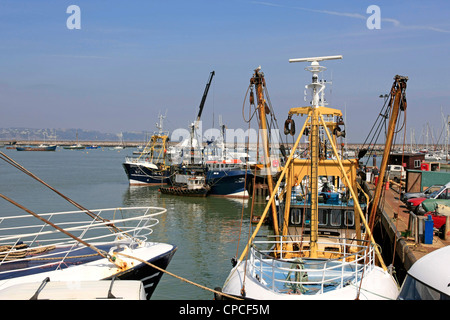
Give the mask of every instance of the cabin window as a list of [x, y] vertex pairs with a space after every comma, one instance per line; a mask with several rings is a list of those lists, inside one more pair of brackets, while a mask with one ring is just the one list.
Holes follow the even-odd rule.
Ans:
[[311, 210], [310, 208], [306, 208], [306, 214], [305, 221], [305, 225], [310, 225], [311, 221]]
[[331, 226], [335, 226], [340, 227], [342, 223], [342, 214], [341, 210], [333, 210], [333, 209], [329, 211], [331, 211], [330, 220]]
[[328, 211], [324, 209], [325, 210], [319, 210], [318, 218], [318, 222], [319, 226], [326, 226], [328, 222]]
[[301, 224], [302, 213], [302, 209], [297, 208], [293, 208], [292, 210], [291, 208], [291, 223], [294, 224]]
[[348, 227], [353, 226], [354, 226], [355, 222], [354, 211], [345, 211], [344, 218], [345, 218], [344, 223], [344, 225]]

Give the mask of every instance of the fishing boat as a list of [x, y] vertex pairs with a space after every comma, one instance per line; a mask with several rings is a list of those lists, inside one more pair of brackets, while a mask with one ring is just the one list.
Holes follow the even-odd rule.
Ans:
[[[222, 147], [219, 154], [212, 157], [206, 157], [206, 159], [201, 159], [197, 161], [193, 159], [188, 160], [179, 164], [172, 164], [170, 176], [170, 185], [176, 185], [184, 174], [186, 177], [199, 176], [205, 176], [205, 183], [208, 187], [208, 195], [220, 197], [239, 198], [248, 198], [249, 194], [247, 190], [248, 183], [254, 175], [249, 167], [247, 154], [241, 156], [231, 155], [227, 153], [225, 148]], [[202, 151], [202, 155], [208, 153], [207, 148]]]
[[219, 115], [219, 120], [220, 134], [218, 138], [207, 146], [204, 153], [208, 154], [204, 162], [206, 181], [210, 188], [209, 195], [214, 196], [219, 196], [231, 198], [248, 198], [249, 194], [247, 190], [253, 174], [250, 168], [250, 158], [247, 152], [230, 152], [226, 146], [225, 141], [225, 126], [222, 122], [222, 119]]
[[40, 144], [42, 145], [32, 146], [33, 145], [27, 146], [17, 146], [16, 149], [18, 151], [55, 151], [57, 146], [55, 145], [50, 145]]
[[63, 146], [63, 149], [74, 150], [84, 150], [85, 148], [85, 146], [81, 145], [78, 141], [78, 130], [76, 133], [76, 143], [71, 145], [65, 146]]
[[167, 151], [169, 139], [169, 132], [163, 130], [163, 122], [164, 116], [160, 115], [157, 125], [158, 131], [154, 133], [148, 143], [138, 157], [126, 157], [125, 161], [122, 165], [129, 181], [129, 184], [133, 186], [156, 185], [166, 184], [170, 182], [170, 176], [171, 172], [167, 155]]
[[[181, 143], [177, 149], [172, 148], [171, 153], [172, 162], [176, 162], [172, 165], [171, 184], [176, 185], [175, 177], [185, 174], [189, 176], [196, 175], [200, 175], [205, 176], [205, 182], [208, 187], [207, 189], [208, 195], [213, 196], [236, 198], [248, 198], [249, 195], [247, 191], [248, 181], [252, 176], [251, 170], [247, 169], [247, 161], [248, 157], [238, 158], [228, 153], [225, 147], [225, 127], [220, 119], [220, 138], [210, 145], [203, 149], [200, 141], [197, 137], [196, 131], [198, 128], [211, 82], [216, 72], [212, 71], [207, 82], [201, 101], [196, 119], [190, 126], [190, 136]], [[215, 150], [213, 156], [207, 156], [213, 148]]]
[[159, 222], [158, 218], [168, 210], [163, 208], [153, 207], [134, 207], [88, 210], [52, 187], [5, 154], [0, 152], [1, 159], [42, 184], [78, 208], [78, 211], [55, 212], [38, 214], [5, 195], [0, 193], [1, 198], [26, 213], [15, 215], [4, 211], [0, 220], [0, 290], [23, 284], [36, 282], [43, 283], [48, 277], [52, 281], [68, 281], [73, 283], [89, 281], [111, 280], [116, 279], [142, 281], [147, 299], [151, 297], [164, 271], [177, 249], [174, 245], [149, 240], [154, 228]]
[[78, 143], [76, 144], [75, 144], [67, 146], [63, 146], [63, 149], [72, 150], [81, 150], [85, 149], [85, 146], [82, 145]]
[[[294, 115], [306, 116], [305, 122], [280, 171], [275, 186], [269, 186], [270, 197], [258, 223], [239, 259], [233, 259], [233, 267], [221, 290], [222, 292], [239, 298], [275, 300], [350, 299], [396, 299], [399, 291], [397, 284], [385, 265], [365, 219], [365, 205], [359, 202], [367, 197], [357, 183], [358, 159], [342, 159], [337, 149], [337, 139], [342, 133], [342, 114], [340, 110], [327, 107], [324, 99], [325, 81], [319, 80], [319, 75], [325, 68], [318, 63], [325, 60], [341, 59], [342, 55], [296, 59], [289, 62], [312, 62], [305, 70], [312, 72], [312, 82], [306, 87], [312, 91], [312, 100], [309, 106], [290, 109], [285, 125], [285, 134], [295, 136]], [[265, 114], [265, 99], [262, 93], [265, 86], [264, 74], [257, 68], [251, 80], [257, 91], [259, 114]], [[300, 159], [296, 156], [302, 135], [307, 135], [309, 139], [309, 156]], [[270, 211], [274, 235], [256, 238]], [[266, 169], [271, 167], [267, 143], [264, 147]], [[279, 205], [274, 202], [277, 196]], [[216, 298], [222, 297], [217, 293]]]
[[[173, 245], [147, 241], [152, 229], [158, 222], [158, 217], [166, 212], [164, 208], [148, 207], [129, 207], [127, 208], [115, 208], [84, 211], [57, 212], [41, 214], [29, 214], [9, 217], [4, 215], [0, 222], [0, 292], [5, 289], [32, 283], [42, 283], [47, 277], [53, 282], [69, 282], [73, 283], [116, 279], [141, 281], [144, 287], [146, 298], [150, 299], [163, 273], [153, 266], [163, 269], [167, 267], [177, 248]], [[92, 216], [90, 220], [85, 218], [87, 213]]]
[[209, 195], [236, 198], [248, 198], [249, 194], [247, 190], [248, 183], [251, 179], [253, 175], [250, 169], [248, 169], [246, 163], [241, 161], [240, 159], [230, 159], [226, 160], [218, 160], [206, 161], [206, 181], [210, 188]]
[[210, 186], [206, 184], [204, 175], [186, 175], [175, 175], [175, 184], [170, 186], [164, 187], [160, 187], [159, 191], [164, 194], [185, 196], [196, 197], [203, 197], [207, 196], [210, 189]]

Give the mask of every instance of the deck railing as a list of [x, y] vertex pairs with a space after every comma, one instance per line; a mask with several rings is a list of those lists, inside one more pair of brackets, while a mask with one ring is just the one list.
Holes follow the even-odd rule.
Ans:
[[375, 266], [375, 255], [374, 248], [368, 242], [351, 239], [339, 239], [339, 243], [326, 240], [318, 242], [319, 247], [318, 258], [310, 259], [309, 240], [303, 241], [289, 237], [279, 237], [272, 240], [254, 241], [250, 253], [250, 262], [248, 266], [251, 275], [261, 283], [274, 292], [292, 294], [319, 294], [351, 284], [355, 284]]
[[[114, 208], [90, 210], [98, 219], [92, 219], [87, 216], [85, 211], [72, 211], [40, 214], [41, 217], [49, 221], [76, 237], [90, 244], [101, 245], [107, 245], [112, 243], [137, 244], [141, 241], [146, 241], [153, 231], [152, 227], [159, 223], [158, 216], [166, 212], [165, 208], [149, 207], [128, 207], [124, 208]], [[20, 215], [0, 218], [0, 274], [10, 271], [7, 265], [21, 261], [25, 263], [24, 267], [29, 268], [27, 261], [35, 260], [38, 253], [41, 260], [48, 259], [50, 264], [61, 264], [70, 253], [73, 257], [75, 251], [81, 251], [87, 247], [46, 223], [30, 215]], [[49, 249], [56, 247], [64, 247], [64, 249], [57, 252]], [[57, 261], [50, 261], [58, 257], [64, 257]]]

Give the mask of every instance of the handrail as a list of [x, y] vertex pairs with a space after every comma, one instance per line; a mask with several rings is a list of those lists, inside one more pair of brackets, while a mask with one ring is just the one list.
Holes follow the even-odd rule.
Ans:
[[[41, 214], [54, 222], [52, 223], [70, 233], [77, 233], [79, 239], [90, 242], [95, 241], [100, 245], [106, 245], [118, 242], [139, 243], [147, 238], [153, 231], [152, 227], [159, 223], [157, 216], [167, 212], [165, 208], [151, 207], [127, 207], [123, 208], [114, 208], [91, 210], [99, 214], [113, 216], [107, 221], [95, 219], [88, 221], [78, 220], [80, 213], [85, 218], [83, 210]], [[39, 258], [52, 258], [56, 253], [44, 250], [56, 246], [66, 248], [56, 254], [59, 256], [58, 264], [65, 259], [60, 256], [73, 253], [86, 247], [65, 234], [55, 229], [51, 230], [44, 230], [49, 226], [44, 223], [28, 224], [26, 218], [37, 222], [41, 221], [29, 215], [21, 215], [17, 216], [3, 217], [0, 222], [0, 266], [17, 261], [26, 261], [34, 258], [26, 255], [39, 249]], [[120, 229], [112, 233], [110, 228], [111, 224], [120, 225]], [[117, 217], [118, 210], [127, 216]], [[19, 259], [9, 260], [14, 255], [20, 255]], [[14, 220], [20, 226], [10, 226]], [[26, 230], [26, 233], [21, 233], [20, 230]], [[25, 244], [25, 248], [20, 245]], [[59, 218], [58, 222], [54, 221]]]
[[[312, 259], [307, 257], [297, 258], [282, 258], [289, 254], [293, 254], [292, 250], [282, 250], [283, 246], [289, 243], [308, 244], [310, 240], [289, 240], [279, 236], [279, 240], [262, 240], [254, 241], [250, 251], [250, 256], [248, 266], [250, 275], [257, 279], [260, 283], [264, 285], [270, 290], [280, 293], [314, 294], [321, 293], [334, 287], [342, 287], [350, 283], [355, 283], [361, 279], [364, 273], [375, 266], [375, 255], [373, 246], [370, 242], [362, 240], [349, 239], [340, 239], [344, 242], [335, 243], [341, 247], [342, 251], [339, 257], [334, 258]], [[274, 246], [279, 243], [277, 253], [281, 254], [279, 258], [272, 257], [269, 253], [274, 251], [269, 248], [265, 249], [257, 248], [262, 245]], [[326, 241], [318, 241], [319, 246], [324, 245], [330, 246], [334, 243]], [[350, 247], [356, 249], [350, 253]], [[335, 254], [338, 252], [332, 251], [328, 251]], [[318, 251], [320, 252], [326, 252], [326, 250]], [[308, 252], [308, 250], [303, 250], [303, 252]]]
[[[71, 221], [62, 221], [58, 223], [58, 226], [63, 227], [67, 231], [75, 231], [89, 229], [98, 229], [102, 227], [106, 227], [112, 224], [121, 224], [133, 221], [154, 220], [156, 222], [150, 225], [146, 224], [140, 228], [136, 227], [132, 229], [127, 229], [133, 231], [137, 229], [143, 229], [152, 227], [158, 223], [158, 221], [155, 216], [165, 213], [168, 209], [153, 207], [127, 207], [119, 209], [123, 211], [140, 210], [146, 210], [146, 213], [138, 216], [112, 220], [103, 222], [93, 220], [85, 221], [81, 220]], [[14, 219], [32, 219], [34, 218], [26, 215], [3, 217], [0, 223], [0, 245], [6, 240], [17, 239], [18, 234], [2, 236], [2, 232], [12, 230], [29, 230], [37, 228], [41, 230], [49, 225], [44, 224], [24, 225], [22, 224], [16, 227], [1, 227], [2, 224]], [[43, 231], [20, 234], [20, 238], [26, 238], [38, 235], [58, 234], [60, 232], [56, 230], [49, 230], [47, 231]], [[56, 217], [62, 215], [68, 215], [72, 216], [78, 213], [82, 213], [85, 211], [68, 211], [66, 212], [49, 213], [39, 214], [43, 217]], [[91, 212], [99, 212], [99, 214], [113, 210], [115, 211], [119, 208], [109, 208], [107, 209], [101, 209], [91, 210]], [[154, 213], [147, 213], [152, 209], [157, 209], [161, 211]], [[118, 232], [111, 233], [111, 235], [124, 234], [125, 232]], [[65, 227], [71, 225], [73, 227]]]

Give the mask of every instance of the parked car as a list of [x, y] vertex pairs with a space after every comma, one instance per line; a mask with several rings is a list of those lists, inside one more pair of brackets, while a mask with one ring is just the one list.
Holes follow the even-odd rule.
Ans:
[[409, 210], [415, 212], [416, 212], [416, 208], [425, 200], [428, 198], [427, 197], [420, 197], [416, 198], [413, 198], [406, 201], [406, 205], [408, 209]]
[[426, 213], [421, 209], [419, 212], [418, 208], [421, 203], [428, 199], [450, 199], [450, 182], [449, 182], [440, 189], [433, 192], [426, 197], [415, 198], [411, 199], [406, 202], [407, 206], [408, 209], [415, 212], [416, 213]]
[[400, 165], [388, 165], [386, 172], [386, 177], [388, 177], [396, 182], [400, 182], [400, 180], [405, 180], [406, 178], [406, 172], [404, 167]]
[[429, 187], [422, 192], [414, 192], [402, 193], [400, 197], [401, 197], [401, 202], [402, 200], [405, 204], [409, 199], [416, 198], [427, 198], [431, 193], [440, 189], [444, 186], [442, 185], [433, 185]]
[[450, 207], [450, 198], [440, 198], [436, 199], [426, 199], [417, 206], [415, 213], [420, 214], [424, 214], [430, 212], [434, 212], [437, 206], [440, 205]]

